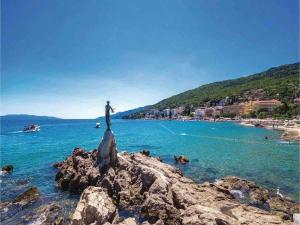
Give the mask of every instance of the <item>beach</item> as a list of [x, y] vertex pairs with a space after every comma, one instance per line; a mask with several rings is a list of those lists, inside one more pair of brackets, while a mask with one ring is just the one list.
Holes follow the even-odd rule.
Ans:
[[254, 127], [255, 126], [259, 126], [267, 129], [271, 129], [280, 131], [284, 131], [283, 132], [281, 136], [281, 139], [288, 141], [300, 141], [300, 127], [299, 120], [285, 120], [265, 119], [241, 119], [239, 123], [242, 125], [246, 126], [250, 126]]

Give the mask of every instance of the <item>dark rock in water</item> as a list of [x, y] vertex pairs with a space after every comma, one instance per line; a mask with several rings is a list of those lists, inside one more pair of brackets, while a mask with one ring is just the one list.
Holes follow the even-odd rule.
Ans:
[[32, 187], [20, 195], [15, 198], [15, 199], [11, 201], [1, 202], [0, 205], [0, 209], [1, 221], [2, 221], [10, 217], [15, 214], [26, 206], [38, 200], [40, 195], [38, 190], [36, 187]]
[[162, 162], [164, 161], [160, 158], [162, 157], [155, 157], [158, 161]]
[[2, 167], [1, 171], [8, 173], [12, 173], [13, 171], [13, 165], [7, 165], [3, 167]]
[[57, 162], [53, 164], [53, 167], [58, 168], [62, 166], [62, 163], [61, 162]]
[[259, 128], [265, 127], [261, 124], [257, 123], [253, 125], [256, 127], [260, 127]]
[[189, 160], [186, 156], [181, 155], [177, 157], [177, 156], [174, 155], [175, 164], [176, 163], [186, 164], [190, 161]]
[[20, 195], [15, 199], [14, 199], [12, 203], [15, 204], [25, 205], [34, 201], [38, 200], [40, 195], [38, 189], [36, 187], [32, 187]]
[[150, 156], [150, 151], [148, 150], [144, 150], [140, 152], [142, 154], [146, 156]]
[[16, 183], [16, 185], [23, 186], [28, 185], [29, 184], [29, 180], [23, 179], [19, 180], [17, 180]]
[[[175, 224], [189, 225], [198, 224], [241, 225], [264, 224], [268, 225], [275, 224], [283, 224], [283, 218], [288, 219], [288, 217], [278, 213], [275, 214], [238, 202], [230, 192], [231, 188], [237, 188], [248, 191], [257, 186], [253, 182], [245, 183], [237, 179], [220, 181], [218, 184], [210, 183], [205, 183], [201, 185], [195, 183], [191, 180], [183, 176], [182, 172], [175, 167], [161, 162], [155, 158], [146, 156], [140, 153], [118, 155], [118, 163], [114, 166], [108, 168], [108, 170], [99, 172], [99, 168], [96, 165], [91, 152], [87, 152], [88, 158], [73, 155], [67, 158], [62, 164], [57, 175], [57, 181], [60, 187], [65, 180], [67, 189], [73, 192], [75, 190], [69, 186], [73, 186], [69, 182], [74, 179], [79, 181], [86, 178], [87, 185], [82, 194], [79, 202], [71, 220], [71, 224], [75, 225], [88, 224], [137, 224], [137, 222], [131, 217], [123, 221], [120, 219], [119, 210], [123, 210], [139, 212], [141, 216], [144, 220], [143, 225], [155, 224], [177, 225]], [[265, 201], [266, 195], [266, 191], [252, 193], [252, 198], [258, 201]], [[286, 220], [284, 224], [292, 224], [291, 220]]]

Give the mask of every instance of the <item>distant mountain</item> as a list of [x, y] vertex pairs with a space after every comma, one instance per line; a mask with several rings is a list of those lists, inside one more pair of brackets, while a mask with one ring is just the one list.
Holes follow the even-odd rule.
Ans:
[[8, 120], [57, 120], [61, 118], [46, 116], [40, 116], [24, 114], [7, 114], [9, 115], [0, 116], [1, 120], [3, 119]]
[[[143, 106], [145, 107], [140, 107], [133, 109], [121, 112], [118, 112], [112, 115], [111, 116], [112, 119], [121, 119], [132, 114], [133, 114], [143, 111], [147, 110], [150, 107], [148, 106]], [[100, 117], [96, 119], [101, 119], [105, 117]]]
[[283, 101], [292, 101], [295, 96], [299, 94], [299, 63], [292, 64], [284, 65], [277, 67], [271, 68], [263, 72], [248, 76], [236, 79], [228, 80], [207, 84], [191, 90], [178, 94], [163, 100], [152, 106], [152, 108], [162, 109], [167, 108], [173, 108], [182, 105], [187, 105], [200, 106], [209, 101], [218, 101], [227, 97], [236, 98], [243, 100], [243, 98], [251, 97], [253, 91], [261, 89], [265, 92], [265, 98], [270, 99], [277, 99]]

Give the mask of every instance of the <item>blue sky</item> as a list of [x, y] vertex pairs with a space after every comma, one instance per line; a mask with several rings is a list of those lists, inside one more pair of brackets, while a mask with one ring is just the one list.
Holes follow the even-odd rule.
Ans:
[[103, 114], [105, 101], [109, 99], [118, 112], [124, 110], [155, 103], [170, 96], [206, 83], [243, 76], [262, 71], [271, 67], [298, 61], [299, 37], [299, 8], [297, 0], [187, 0], [153, 0], [149, 1], [133, 0], [124, 1], [108, 0], [45, 0], [41, 1], [35, 0], [18, 1], [14, 0], [2, 0], [1, 15], [2, 40], [1, 114], [22, 113], [58, 116], [64, 118], [94, 118]]

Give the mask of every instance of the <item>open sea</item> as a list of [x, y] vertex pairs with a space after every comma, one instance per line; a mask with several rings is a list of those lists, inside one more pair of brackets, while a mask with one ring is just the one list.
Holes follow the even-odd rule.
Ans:
[[[160, 156], [165, 163], [174, 164], [173, 155], [186, 155], [190, 160], [189, 165], [179, 166], [186, 176], [200, 183], [207, 181], [211, 182], [228, 175], [240, 176], [270, 189], [279, 189], [280, 193], [293, 199], [299, 201], [299, 148], [297, 142], [287, 142], [280, 140], [281, 132], [260, 128], [246, 127], [230, 122], [207, 122], [191, 121], [187, 122], [177, 121], [112, 120], [112, 129], [116, 137], [119, 152], [125, 150], [129, 152], [135, 152], [144, 149], [150, 150], [152, 156]], [[41, 199], [17, 214], [3, 221], [3, 224], [17, 224], [24, 213], [34, 211], [35, 208], [42, 204], [53, 201], [59, 201], [64, 207], [65, 218], [69, 216], [75, 208], [79, 196], [60, 191], [55, 185], [55, 179], [56, 169], [52, 167], [53, 163], [63, 160], [70, 155], [75, 147], [81, 147], [88, 150], [96, 149], [106, 128], [103, 121], [101, 129], [95, 129], [96, 120], [47, 120], [42, 121], [1, 120], [1, 167], [10, 163], [15, 167], [12, 175], [1, 175], [1, 201], [5, 201], [13, 198], [20, 194], [29, 187], [34, 186], [38, 187], [41, 193]], [[24, 125], [34, 123], [41, 126], [40, 132], [30, 133], [25, 133], [21, 131]], [[266, 141], [265, 136], [269, 137]]]

